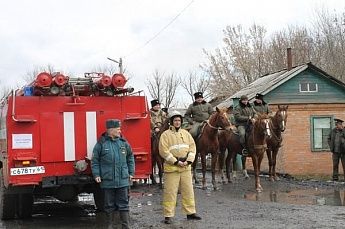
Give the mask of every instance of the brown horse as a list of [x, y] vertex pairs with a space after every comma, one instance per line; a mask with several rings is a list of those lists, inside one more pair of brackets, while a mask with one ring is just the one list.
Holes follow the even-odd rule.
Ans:
[[266, 114], [259, 114], [258, 117], [253, 124], [251, 129], [247, 137], [246, 136], [247, 140], [248, 150], [251, 157], [254, 169], [255, 177], [255, 183], [256, 191], [260, 193], [263, 189], [260, 183], [260, 177], [259, 179], [260, 169], [261, 163], [265, 152], [267, 148], [267, 137], [270, 137], [271, 135], [269, 126], [270, 120], [269, 116]]
[[222, 109], [216, 108], [216, 112], [210, 116], [209, 120], [204, 124], [200, 137], [196, 139], [197, 153], [194, 161], [192, 165], [193, 169], [193, 173], [196, 184], [197, 182], [196, 172], [195, 170], [198, 159], [198, 155], [200, 154], [202, 166], [202, 172], [203, 176], [202, 181], [202, 188], [206, 190], [206, 180], [205, 176], [206, 172], [206, 155], [210, 153], [211, 155], [212, 184], [214, 189], [217, 189], [215, 177], [216, 165], [218, 158], [219, 143], [218, 140], [218, 130], [222, 128], [223, 129], [230, 130], [232, 127], [228, 120], [227, 115], [227, 109], [225, 108]]
[[159, 151], [159, 140], [162, 133], [169, 128], [169, 119], [166, 119], [164, 123], [161, 125], [160, 130], [161, 131], [152, 133], [151, 138], [151, 152], [152, 170], [152, 174], [150, 175], [151, 181], [152, 179], [152, 184], [156, 184], [156, 180], [154, 176], [155, 172], [156, 164], [158, 168], [159, 182], [161, 189], [163, 186], [162, 187], [163, 167], [163, 163], [164, 161], [162, 157], [160, 156]]
[[283, 139], [282, 138], [282, 132], [284, 132], [286, 127], [287, 117], [287, 112], [288, 106], [286, 105], [278, 105], [278, 110], [273, 117], [271, 117], [270, 127], [272, 136], [270, 136], [272, 137], [267, 139], [267, 147], [268, 147], [266, 151], [269, 163], [269, 179], [270, 181], [279, 180], [279, 178], [276, 174], [276, 161], [277, 155]]
[[[225, 161], [226, 173], [225, 177], [226, 176], [228, 183], [232, 183], [232, 179], [233, 163], [236, 162], [236, 157], [238, 153], [242, 152], [243, 148], [241, 144], [240, 145], [239, 135], [235, 133], [232, 131], [221, 130], [219, 133], [218, 137], [219, 143], [219, 152], [220, 150], [219, 159], [219, 168], [221, 172], [222, 183], [226, 183], [224, 176], [223, 168], [224, 164], [224, 159]], [[246, 157], [242, 157], [242, 167], [245, 178], [249, 178], [249, 177], [246, 170], [245, 169]], [[227, 149], [227, 155], [224, 154]]]

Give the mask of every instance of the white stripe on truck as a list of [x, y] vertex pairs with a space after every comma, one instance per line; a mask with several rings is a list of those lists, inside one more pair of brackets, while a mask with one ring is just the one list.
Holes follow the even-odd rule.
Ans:
[[64, 157], [65, 161], [75, 161], [75, 137], [74, 118], [74, 112], [65, 112], [63, 113], [64, 125]]
[[95, 145], [97, 141], [97, 127], [96, 116], [96, 112], [86, 112], [86, 134], [87, 140], [86, 138], [87, 150], [87, 158], [91, 159], [92, 157], [92, 152]]

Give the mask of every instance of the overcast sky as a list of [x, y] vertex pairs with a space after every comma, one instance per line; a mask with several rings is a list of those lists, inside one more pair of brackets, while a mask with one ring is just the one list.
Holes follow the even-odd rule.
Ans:
[[[51, 65], [57, 70], [70, 73], [74, 76], [79, 77], [98, 66], [110, 64], [106, 57], [117, 59], [123, 57], [125, 66], [131, 77], [130, 85], [137, 90], [145, 89], [145, 82], [155, 69], [182, 74], [192, 70], [197, 70], [199, 64], [206, 61], [201, 49], [213, 50], [222, 45], [222, 30], [228, 25], [234, 25], [241, 24], [248, 27], [255, 22], [266, 27], [269, 33], [283, 29], [290, 25], [310, 25], [315, 15], [315, 9], [323, 7], [332, 12], [345, 12], [345, 0], [216, 0], [120, 0], [34, 0], [26, 1], [12, 0], [8, 1], [2, 0], [0, 4], [0, 85], [23, 85], [22, 77], [36, 67]], [[144, 45], [166, 26], [188, 5], [190, 6], [170, 25], [148, 44]]]

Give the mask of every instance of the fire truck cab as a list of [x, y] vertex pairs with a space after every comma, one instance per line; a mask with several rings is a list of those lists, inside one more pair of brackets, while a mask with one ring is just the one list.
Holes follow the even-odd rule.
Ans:
[[34, 82], [20, 90], [14, 91], [1, 101], [0, 106], [0, 215], [1, 219], [24, 218], [31, 216], [34, 198], [40, 195], [53, 196], [62, 201], [71, 201], [76, 199], [77, 195], [84, 192], [93, 193], [97, 207], [102, 209], [102, 199], [98, 188], [92, 176], [90, 166], [93, 148], [98, 139], [105, 130], [105, 120], [115, 118], [121, 120], [123, 137], [130, 143], [135, 157], [136, 167], [135, 178], [147, 179], [151, 173], [150, 136], [150, 119], [146, 97], [139, 93], [133, 93], [133, 88], [124, 88], [126, 80], [122, 74], [116, 74], [111, 77], [101, 74], [87, 74], [82, 78], [70, 78], [60, 74], [53, 75], [44, 72], [39, 74]]

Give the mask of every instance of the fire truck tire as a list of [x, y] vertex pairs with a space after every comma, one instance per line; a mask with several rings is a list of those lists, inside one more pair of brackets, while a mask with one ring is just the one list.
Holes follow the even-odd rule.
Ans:
[[5, 186], [4, 185], [2, 174], [1, 173], [1, 178], [0, 183], [1, 181], [0, 188], [0, 216], [2, 220], [11, 219], [15, 218], [15, 204], [16, 200], [15, 195], [11, 194], [6, 194], [7, 190]]
[[104, 195], [103, 191], [98, 184], [96, 184], [93, 192], [94, 200], [97, 210], [98, 211], [103, 212], [104, 210]]
[[29, 218], [32, 216], [33, 202], [33, 196], [30, 192], [30, 194], [24, 193], [26, 194], [18, 194], [17, 205], [17, 214], [18, 218], [22, 219]]

